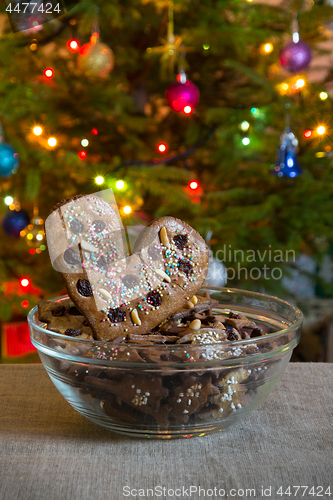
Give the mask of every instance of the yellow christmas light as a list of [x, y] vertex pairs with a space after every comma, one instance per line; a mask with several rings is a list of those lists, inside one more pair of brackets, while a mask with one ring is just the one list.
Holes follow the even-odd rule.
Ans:
[[56, 146], [57, 142], [57, 140], [53, 137], [52, 137], [48, 139], [48, 145], [52, 147]]
[[247, 131], [249, 129], [250, 125], [250, 123], [246, 121], [243, 121], [240, 125], [241, 130], [243, 131]]
[[296, 83], [297, 88], [301, 88], [305, 86], [305, 82], [304, 79], [298, 79]]
[[319, 95], [320, 99], [322, 100], [326, 100], [328, 98], [328, 94], [325, 92], [321, 92]]
[[97, 176], [95, 179], [96, 184], [101, 185], [104, 183], [104, 177], [100, 176]]
[[125, 184], [123, 180], [118, 180], [116, 183], [116, 188], [120, 190], [124, 188], [125, 186]]
[[131, 213], [132, 212], [132, 208], [131, 207], [127, 205], [128, 206], [123, 207], [123, 212], [127, 215]]
[[264, 54], [268, 54], [272, 52], [274, 47], [273, 47], [272, 43], [268, 42], [270, 43], [266, 43], [261, 46], [261, 53]]
[[317, 129], [317, 134], [320, 135], [324, 135], [326, 131], [326, 128], [323, 126], [318, 126]]
[[40, 126], [36, 126], [33, 128], [33, 132], [36, 136], [40, 136], [42, 134], [43, 130]]

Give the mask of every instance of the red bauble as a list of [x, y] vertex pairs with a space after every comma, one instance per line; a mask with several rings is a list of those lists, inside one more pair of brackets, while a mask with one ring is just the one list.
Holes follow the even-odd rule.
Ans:
[[198, 89], [194, 83], [189, 80], [188, 79], [185, 83], [177, 82], [172, 83], [166, 91], [166, 98], [169, 105], [174, 111], [178, 112], [182, 112], [186, 114], [190, 114], [197, 105], [200, 97], [200, 93]]

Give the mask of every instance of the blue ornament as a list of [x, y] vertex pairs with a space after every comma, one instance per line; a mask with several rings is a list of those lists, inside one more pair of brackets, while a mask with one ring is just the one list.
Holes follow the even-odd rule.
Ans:
[[29, 215], [25, 211], [21, 210], [18, 211], [14, 210], [9, 210], [5, 216], [3, 220], [3, 229], [8, 235], [16, 238], [20, 238], [20, 233], [30, 222]]
[[276, 157], [275, 167], [272, 172], [275, 175], [279, 177], [288, 177], [293, 178], [302, 173], [303, 171], [301, 167], [299, 166], [297, 156], [297, 149], [298, 141], [294, 135], [288, 127], [281, 136], [281, 143], [277, 150]]
[[17, 171], [19, 163], [18, 155], [14, 149], [9, 145], [5, 143], [0, 143], [0, 177], [8, 177]]

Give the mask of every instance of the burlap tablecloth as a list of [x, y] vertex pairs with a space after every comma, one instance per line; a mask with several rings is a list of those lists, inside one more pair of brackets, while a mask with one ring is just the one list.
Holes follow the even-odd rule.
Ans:
[[[333, 498], [333, 364], [290, 363], [282, 378], [262, 406], [244, 420], [222, 433], [198, 438], [166, 441], [134, 439], [116, 435], [93, 424], [72, 409], [55, 388], [41, 365], [0, 365], [0, 500], [95, 500], [136, 498], [165, 499], [237, 498], [306, 499]], [[332, 496], [325, 495], [330, 484]], [[296, 494], [296, 486], [303, 486]]]

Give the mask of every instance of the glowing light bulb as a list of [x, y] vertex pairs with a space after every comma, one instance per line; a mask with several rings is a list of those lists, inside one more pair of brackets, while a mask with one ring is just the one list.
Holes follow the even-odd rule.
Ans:
[[127, 215], [131, 213], [132, 212], [132, 208], [130, 206], [126, 206], [123, 208], [123, 212]]
[[210, 46], [210, 44], [208, 43], [204, 43], [203, 46], [204, 51], [205, 50], [209, 50]]
[[26, 287], [29, 286], [30, 282], [30, 280], [26, 278], [22, 278], [20, 281], [20, 283], [22, 287]]
[[94, 135], [98, 135], [98, 130], [94, 128], [91, 130], [92, 135], [93, 134]]
[[307, 139], [311, 137], [312, 135], [312, 130], [306, 130], [305, 132], [304, 130], [303, 137]]
[[87, 139], [83, 139], [81, 142], [81, 144], [83, 147], [87, 147], [89, 145], [89, 141]]
[[328, 98], [328, 94], [325, 92], [321, 92], [319, 95], [320, 99], [322, 100], [326, 100]]
[[250, 126], [249, 122], [245, 121], [243, 121], [240, 125], [240, 127], [242, 131], [246, 131], [248, 130]]
[[44, 75], [48, 78], [52, 78], [54, 75], [54, 70], [53, 72], [52, 68], [47, 68], [46, 70], [45, 68]]
[[191, 190], [195, 190], [198, 189], [199, 185], [198, 181], [194, 181], [196, 180], [192, 181], [189, 183], [189, 187]]
[[29, 306], [29, 302], [27, 300], [23, 300], [21, 304], [23, 308], [27, 308]]
[[43, 131], [43, 129], [39, 126], [35, 126], [33, 129], [33, 133], [37, 136], [41, 135]]
[[251, 109], [251, 113], [255, 116], [257, 116], [259, 113], [259, 109], [254, 107], [252, 108]]
[[165, 153], [167, 150], [167, 145], [164, 143], [160, 143], [157, 148], [160, 153]]
[[55, 147], [57, 143], [57, 140], [53, 137], [52, 137], [48, 139], [48, 145], [51, 147]]
[[116, 183], [116, 188], [120, 190], [124, 188], [125, 186], [125, 184], [123, 180], [118, 180]]
[[12, 204], [13, 204], [13, 197], [10, 196], [6, 196], [4, 200], [4, 203], [8, 206]]
[[317, 131], [318, 135], [322, 135], [325, 134], [326, 130], [324, 126], [319, 126], [317, 129]]
[[78, 153], [78, 157], [83, 160], [84, 159], [88, 156], [87, 155], [86, 151], [81, 151]]
[[36, 249], [30, 249], [29, 252], [32, 256], [33, 255], [36, 253], [35, 250]]
[[244, 137], [242, 140], [242, 144], [247, 146], [248, 145], [250, 144], [250, 139], [248, 137]]
[[95, 179], [96, 184], [101, 185], [104, 183], [104, 177], [100, 176], [97, 176]]
[[261, 53], [264, 54], [268, 54], [272, 52], [273, 51], [273, 47], [272, 43], [268, 42], [269, 43], [262, 44], [261, 49]]
[[41, 234], [37, 234], [36, 237], [37, 240], [40, 241], [43, 239], [43, 235]]
[[283, 83], [281, 86], [282, 90], [287, 91], [289, 87], [290, 86], [286, 83]]
[[73, 39], [69, 41], [67, 45], [68, 45], [69, 50], [73, 53], [78, 52], [80, 50], [80, 46], [77, 40]]
[[183, 110], [185, 114], [191, 114], [192, 112], [192, 107], [188, 105], [186, 106], [185, 106]]
[[302, 79], [298, 79], [296, 83], [297, 88], [301, 88], [304, 87], [305, 83], [306, 82]]

